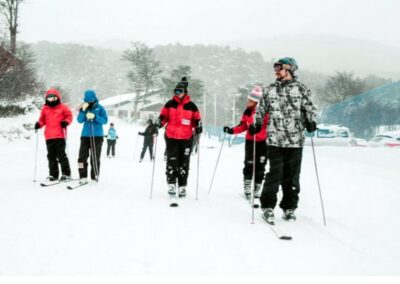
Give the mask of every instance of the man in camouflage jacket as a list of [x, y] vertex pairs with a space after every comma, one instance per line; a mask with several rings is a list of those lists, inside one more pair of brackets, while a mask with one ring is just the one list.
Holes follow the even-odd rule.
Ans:
[[267, 144], [270, 150], [268, 157], [270, 164], [270, 169], [266, 177], [260, 201], [263, 212], [263, 216], [267, 221], [274, 222], [274, 215], [273, 210], [277, 202], [277, 193], [281, 184], [283, 195], [280, 205], [284, 212], [283, 219], [290, 220], [295, 220], [295, 216], [294, 211], [297, 207], [299, 198], [300, 186], [299, 180], [301, 167], [302, 153], [305, 138], [304, 133], [305, 127], [309, 132], [316, 131], [316, 110], [311, 100], [311, 92], [305, 85], [299, 82], [294, 74], [298, 67], [296, 61], [292, 58], [287, 57], [279, 60], [274, 64], [274, 69], [277, 79], [275, 82], [264, 88], [263, 93], [256, 116], [257, 122], [253, 127], [254, 132], [258, 131], [261, 119], [268, 112], [270, 116], [267, 128], [268, 135]]

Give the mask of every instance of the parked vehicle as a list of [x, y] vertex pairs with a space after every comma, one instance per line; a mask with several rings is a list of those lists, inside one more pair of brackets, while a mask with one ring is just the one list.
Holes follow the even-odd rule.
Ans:
[[400, 147], [400, 131], [387, 131], [389, 132], [385, 132], [378, 134], [368, 142], [368, 146], [373, 147], [392, 147], [392, 148], [396, 147]]
[[306, 140], [304, 145], [311, 145], [311, 136], [313, 139], [314, 145], [319, 146], [356, 146], [363, 147], [367, 146], [367, 142], [363, 139], [357, 138], [353, 138], [351, 132], [347, 127], [336, 125], [329, 125], [321, 124], [316, 127], [318, 128], [315, 132], [311, 133], [305, 132]]

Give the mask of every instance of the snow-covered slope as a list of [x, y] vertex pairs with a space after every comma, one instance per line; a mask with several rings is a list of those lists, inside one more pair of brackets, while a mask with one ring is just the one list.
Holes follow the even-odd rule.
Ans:
[[[316, 151], [327, 216], [327, 228], [323, 225], [311, 148], [305, 147], [301, 180], [302, 186], [297, 222], [288, 224], [280, 219], [281, 211], [277, 209], [278, 223], [284, 231], [293, 236], [293, 241], [278, 240], [262, 220], [258, 208], [255, 217], [255, 224], [251, 224], [251, 209], [239, 195], [242, 189], [243, 144], [229, 148], [225, 143], [210, 196], [208, 193], [209, 185], [221, 143], [202, 137], [200, 152], [199, 199], [195, 200], [197, 156], [192, 156], [188, 196], [177, 209], [169, 207], [166, 191], [163, 132], [158, 139], [153, 198], [149, 199], [152, 169], [148, 155], [142, 163], [137, 163], [143, 139], [136, 134], [142, 127], [129, 125], [112, 118], [119, 136], [116, 159], [105, 158], [106, 143], [103, 147], [100, 182], [69, 191], [62, 185], [45, 188], [33, 182], [35, 141], [22, 139], [2, 144], [0, 148], [1, 165], [0, 214], [0, 275], [262, 275], [398, 275], [400, 262], [399, 221], [399, 185], [398, 181], [399, 149], [388, 149], [317, 147]], [[68, 150], [74, 177], [77, 177], [77, 158], [81, 126], [74, 122], [69, 131]], [[40, 132], [37, 176], [40, 181], [48, 175], [45, 143]]]

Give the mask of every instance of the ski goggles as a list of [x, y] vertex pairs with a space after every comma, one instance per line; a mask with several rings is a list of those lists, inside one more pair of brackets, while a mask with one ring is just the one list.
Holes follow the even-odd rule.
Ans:
[[281, 64], [275, 63], [273, 67], [274, 71], [277, 72], [281, 71], [283, 69], [283, 65]]
[[184, 93], [184, 89], [176, 88], [174, 90], [174, 94], [179, 95], [183, 93]]
[[50, 94], [50, 96], [49, 94], [46, 98], [46, 100], [50, 102], [57, 101], [58, 99], [59, 98], [55, 95]]
[[293, 71], [295, 70], [292, 65], [286, 64], [275, 63], [273, 69], [274, 67], [274, 71], [277, 72], [281, 71], [283, 69], [287, 70], [291, 70]]

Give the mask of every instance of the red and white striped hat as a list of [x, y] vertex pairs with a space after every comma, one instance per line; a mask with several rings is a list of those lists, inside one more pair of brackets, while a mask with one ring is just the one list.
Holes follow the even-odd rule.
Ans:
[[262, 88], [259, 86], [255, 86], [251, 92], [248, 96], [247, 99], [251, 100], [258, 103], [260, 100], [262, 96]]

